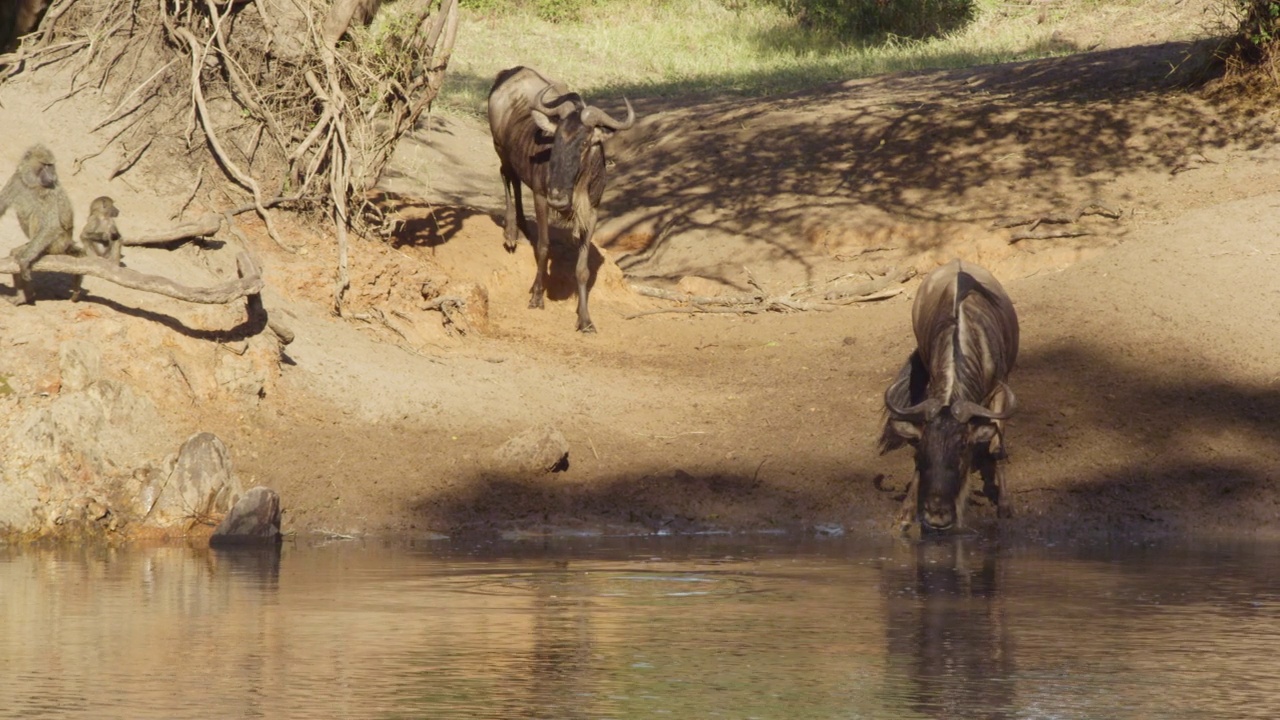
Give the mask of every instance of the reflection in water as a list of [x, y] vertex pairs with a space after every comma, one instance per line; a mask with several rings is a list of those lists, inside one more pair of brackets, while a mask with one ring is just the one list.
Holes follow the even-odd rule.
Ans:
[[869, 545], [855, 540], [789, 542], [756, 538], [635, 539], [484, 546], [348, 543], [319, 547], [285, 546], [281, 553], [225, 552], [179, 548], [0, 551], [0, 718], [653, 718], [1136, 718], [1273, 717], [1280, 704], [1280, 672], [1271, 658], [1280, 641], [1280, 562], [1273, 548], [1100, 547], [1087, 549], [1002, 548], [968, 539]]
[[885, 570], [886, 605], [885, 628], [888, 637], [889, 673], [905, 679], [909, 708], [927, 718], [1009, 718], [1015, 715], [1014, 683], [993, 681], [1015, 677], [1013, 648], [1005, 616], [1005, 598], [1000, 592], [1000, 566], [994, 546], [981, 546], [969, 552], [964, 539], [952, 538], [918, 543], [911, 548], [912, 561]]

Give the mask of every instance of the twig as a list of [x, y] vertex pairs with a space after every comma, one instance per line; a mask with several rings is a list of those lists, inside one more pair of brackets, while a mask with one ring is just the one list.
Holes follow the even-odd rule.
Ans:
[[1040, 216], [1030, 216], [998, 219], [993, 222], [993, 226], [999, 228], [1007, 228], [1025, 225], [1031, 225], [1032, 231], [1041, 224], [1070, 224], [1077, 223], [1082, 216], [1089, 215], [1097, 215], [1116, 220], [1122, 216], [1122, 212], [1099, 204], [1089, 204], [1080, 207], [1070, 213], [1060, 214], [1051, 214]]
[[[904, 291], [900, 284], [909, 280], [917, 274], [913, 267], [898, 273], [890, 273], [876, 280], [842, 291], [832, 291], [823, 295], [820, 302], [811, 302], [808, 297], [819, 291], [807, 284], [779, 295], [769, 296], [749, 269], [745, 269], [749, 283], [759, 291], [755, 294], [718, 297], [696, 296], [648, 286], [632, 285], [633, 291], [646, 296], [690, 304], [682, 307], [643, 311], [624, 316], [624, 320], [659, 314], [752, 314], [769, 311], [784, 312], [831, 311], [842, 305], [881, 300], [896, 296]], [[886, 286], [895, 283], [900, 287], [890, 288]]]
[[142, 145], [133, 152], [126, 156], [116, 168], [112, 172], [109, 179], [113, 179], [131, 168], [140, 159], [142, 155], [150, 146], [155, 136], [151, 136]]
[[204, 167], [203, 164], [198, 168], [197, 177], [185, 199], [176, 212], [170, 216], [170, 220], [175, 220], [184, 213], [194, 199], [196, 194], [201, 186], [203, 181], [203, 173]]
[[1079, 237], [1094, 234], [1088, 231], [1077, 230], [1029, 231], [1024, 231], [1016, 232], [1011, 235], [1009, 241], [1010, 244], [1016, 243], [1022, 240], [1030, 240]]
[[748, 306], [738, 307], [715, 307], [696, 306], [692, 307], [682, 307], [658, 309], [644, 311], [622, 316], [628, 320], [646, 316], [661, 314], [697, 314], [701, 313], [712, 314], [755, 314], [766, 311], [761, 307]]
[[829, 302], [837, 302], [851, 298], [856, 302], [865, 301], [869, 299], [884, 299], [882, 298], [872, 298], [868, 296], [876, 295], [892, 284], [906, 282], [917, 275], [917, 270], [913, 267], [909, 267], [898, 273], [889, 273], [877, 279], [840, 290], [833, 290], [824, 294], [823, 299]]

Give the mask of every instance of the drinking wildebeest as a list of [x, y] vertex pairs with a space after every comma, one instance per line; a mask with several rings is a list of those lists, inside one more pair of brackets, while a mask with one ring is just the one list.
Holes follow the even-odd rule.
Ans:
[[1019, 335], [1018, 319], [1011, 301], [996, 278], [983, 267], [957, 259], [931, 272], [921, 283], [911, 315], [917, 346], [884, 395], [887, 417], [880, 440], [881, 453], [909, 444], [915, 447], [915, 474], [902, 511], [903, 529], [920, 520], [923, 529], [943, 531], [962, 526], [968, 476], [975, 470], [982, 475], [985, 493], [996, 503], [999, 517], [1011, 516], [999, 461], [1005, 457], [1004, 421], [1016, 411], [1017, 401], [1006, 381], [1015, 364]]
[[604, 139], [614, 132], [631, 128], [635, 121], [634, 109], [626, 99], [627, 117], [619, 122], [600, 109], [586, 104], [580, 96], [529, 67], [516, 67], [499, 72], [488, 98], [488, 117], [505, 189], [504, 247], [514, 253], [517, 227], [529, 238], [522, 202], [521, 182], [529, 186], [533, 194], [538, 236], [535, 246], [537, 269], [531, 291], [530, 308], [543, 308], [549, 246], [548, 207], [556, 211], [558, 219], [572, 228], [578, 248], [576, 276], [578, 290], [577, 329], [583, 332], [596, 331], [588, 312], [589, 251], [605, 182]]

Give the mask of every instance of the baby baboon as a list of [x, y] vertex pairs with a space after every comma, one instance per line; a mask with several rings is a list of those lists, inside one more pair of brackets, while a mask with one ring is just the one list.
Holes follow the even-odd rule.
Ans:
[[105, 258], [112, 264], [118, 267], [121, 263], [121, 237], [114, 220], [120, 213], [110, 196], [100, 196], [91, 203], [89, 215], [80, 235], [81, 242], [85, 248], [100, 257]]
[[[34, 303], [31, 269], [31, 265], [42, 256], [49, 253], [82, 257], [85, 251], [75, 241], [73, 235], [73, 212], [69, 198], [58, 181], [52, 153], [45, 146], [37, 144], [29, 148], [24, 154], [18, 167], [0, 192], [0, 218], [10, 207], [14, 210], [21, 228], [28, 239], [27, 243], [11, 251], [11, 255], [17, 262], [20, 271], [13, 276], [15, 286], [22, 294], [21, 302]], [[79, 299], [83, 277], [76, 275], [73, 281], [72, 301]]]

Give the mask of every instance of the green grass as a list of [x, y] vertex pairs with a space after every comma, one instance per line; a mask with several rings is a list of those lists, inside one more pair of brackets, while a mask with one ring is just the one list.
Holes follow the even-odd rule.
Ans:
[[[575, 9], [576, 20], [552, 22], [539, 16], [537, 5], [526, 4], [478, 10], [464, 6], [455, 51], [437, 108], [446, 112], [480, 113], [496, 71], [519, 64], [534, 66], [590, 96], [773, 95], [831, 82], [904, 70], [955, 68], [1065, 54], [1082, 49], [1053, 38], [1054, 23], [1027, 4], [979, 0], [976, 19], [964, 29], [943, 38], [925, 41], [889, 39], [850, 44], [804, 29], [778, 7], [759, 0], [631, 0], [592, 0]], [[1070, 5], [1078, 15], [1104, 5], [1143, 5], [1143, 0], [1107, 3], [1088, 0]], [[1056, 21], [1071, 9], [1051, 5], [1048, 18]]]

